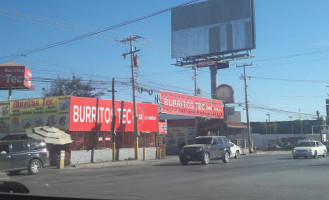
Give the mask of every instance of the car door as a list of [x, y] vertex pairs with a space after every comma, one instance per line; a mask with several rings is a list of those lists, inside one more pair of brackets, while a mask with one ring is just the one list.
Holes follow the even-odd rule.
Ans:
[[210, 153], [210, 157], [211, 159], [215, 159], [218, 157], [217, 153], [218, 155], [218, 150], [217, 152], [218, 146], [218, 142], [217, 138], [213, 138], [212, 141], [211, 145], [209, 149]]
[[11, 161], [11, 165], [12, 169], [19, 169], [26, 168], [27, 166], [29, 153], [28, 151], [28, 147], [26, 142], [13, 142], [11, 145], [10, 151]]
[[322, 156], [323, 155], [326, 153], [326, 148], [321, 142], [317, 142], [317, 144], [320, 150]]
[[217, 138], [218, 142], [217, 152], [218, 158], [222, 158], [222, 157], [224, 153], [225, 143], [222, 138]]
[[10, 169], [11, 169], [11, 162], [9, 150], [9, 144], [0, 144], [0, 171], [5, 170], [3, 171]]

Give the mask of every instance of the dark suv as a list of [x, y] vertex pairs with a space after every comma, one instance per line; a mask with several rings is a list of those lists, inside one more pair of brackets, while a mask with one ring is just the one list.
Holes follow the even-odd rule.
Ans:
[[180, 156], [179, 156], [181, 164], [183, 165], [187, 165], [189, 161], [200, 161], [204, 164], [208, 164], [211, 158], [212, 159], [221, 159], [224, 163], [228, 163], [230, 159], [230, 150], [229, 141], [227, 137], [223, 136], [199, 136], [201, 137], [197, 137], [193, 140], [193, 144], [185, 146], [181, 149]]
[[11, 174], [16, 174], [21, 173], [19, 172], [23, 170], [27, 170], [31, 174], [36, 174], [44, 167], [49, 166], [49, 153], [47, 149], [46, 144], [43, 140], [36, 140], [33, 139], [29, 140], [16, 140], [0, 141], [0, 171], [8, 172]]

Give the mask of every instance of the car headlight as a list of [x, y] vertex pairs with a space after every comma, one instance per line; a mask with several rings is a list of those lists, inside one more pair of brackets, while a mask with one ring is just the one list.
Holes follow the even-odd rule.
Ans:
[[293, 149], [293, 152], [296, 152], [296, 149]]
[[201, 148], [197, 148], [196, 151], [197, 152], [202, 152], [203, 151], [203, 147], [199, 147]]

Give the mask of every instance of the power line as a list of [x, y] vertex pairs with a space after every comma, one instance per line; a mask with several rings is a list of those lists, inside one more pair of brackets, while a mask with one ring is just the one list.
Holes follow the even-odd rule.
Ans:
[[179, 5], [168, 8], [158, 11], [152, 13], [141, 17], [126, 21], [109, 27], [98, 30], [85, 34], [69, 39], [53, 43], [42, 47], [29, 50], [19, 53], [7, 56], [1, 57], [0, 58], [1, 59], [7, 59], [5, 58], [11, 59], [16, 58], [30, 54], [48, 49], [62, 45], [69, 43], [86, 38], [92, 36], [117, 28], [124, 26], [155, 16], [169, 11], [173, 9], [188, 5], [196, 2], [200, 0], [193, 0], [185, 3], [179, 4]]

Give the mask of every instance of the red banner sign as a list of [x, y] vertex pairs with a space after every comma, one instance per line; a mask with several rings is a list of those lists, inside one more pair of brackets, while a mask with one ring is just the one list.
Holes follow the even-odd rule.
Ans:
[[[113, 117], [112, 114], [112, 100], [107, 100], [90, 98], [76, 97], [71, 97], [70, 114], [70, 120], [69, 131], [110, 131]], [[138, 120], [138, 128], [140, 132], [158, 132], [158, 107], [156, 104], [140, 103], [136, 103]], [[134, 132], [133, 107], [133, 103], [124, 101], [115, 101], [115, 113], [116, 117], [115, 124], [116, 131], [121, 132]]]
[[219, 118], [223, 118], [223, 105], [222, 101], [218, 100], [204, 98], [171, 92], [160, 91], [161, 112], [164, 113], [173, 114], [186, 115], [204, 117]]
[[32, 88], [31, 84], [32, 72], [26, 67], [22, 65], [15, 63], [5, 63], [0, 65], [0, 89], [10, 89], [8, 88], [17, 89], [30, 89]]
[[167, 128], [168, 130], [167, 122], [159, 122], [159, 134], [167, 134]]

